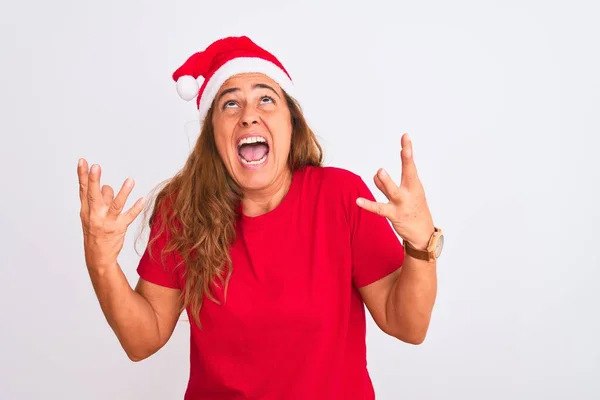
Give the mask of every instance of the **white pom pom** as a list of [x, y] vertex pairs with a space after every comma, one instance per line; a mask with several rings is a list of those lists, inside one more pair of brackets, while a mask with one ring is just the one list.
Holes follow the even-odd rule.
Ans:
[[177, 81], [176, 85], [176, 89], [179, 96], [184, 100], [189, 101], [197, 97], [200, 85], [203, 81], [203, 77], [199, 77], [198, 80], [189, 75], [185, 75], [180, 77]]

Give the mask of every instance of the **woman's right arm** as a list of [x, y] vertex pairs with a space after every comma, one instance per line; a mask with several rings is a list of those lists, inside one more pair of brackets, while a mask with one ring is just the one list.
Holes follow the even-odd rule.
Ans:
[[78, 167], [81, 207], [80, 213], [84, 238], [84, 247], [87, 269], [102, 310], [108, 322], [129, 358], [134, 361], [140, 361], [150, 356], [160, 349], [169, 339], [174, 329], [180, 314], [180, 290], [160, 286], [140, 279], [135, 289], [131, 287], [117, 261], [117, 257], [123, 246], [126, 230], [143, 209], [143, 199], [139, 199], [127, 212], [121, 213], [133, 186], [133, 180], [126, 180], [116, 198], [111, 187], [105, 185], [100, 189], [100, 167], [96, 165], [89, 171], [86, 160], [81, 160]]
[[173, 332], [180, 314], [180, 299], [179, 290], [160, 286], [139, 278], [135, 291], [132, 289], [119, 265], [115, 263], [114, 267], [101, 271], [89, 269], [90, 277], [102, 310], [108, 323], [115, 333], [121, 345], [129, 358], [133, 361], [140, 361], [152, 355], [166, 344]]

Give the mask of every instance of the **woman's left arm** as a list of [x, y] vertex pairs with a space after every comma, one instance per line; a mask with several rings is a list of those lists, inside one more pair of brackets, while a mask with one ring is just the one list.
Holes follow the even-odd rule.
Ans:
[[379, 280], [359, 289], [364, 302], [376, 323], [382, 331], [404, 342], [412, 344], [421, 344], [425, 339], [429, 326], [437, 292], [436, 261], [428, 262], [407, 256], [401, 269]]
[[[429, 325], [437, 293], [437, 283], [436, 262], [417, 259], [407, 254], [400, 269], [379, 280], [359, 289], [365, 304], [379, 327], [385, 332], [407, 343], [420, 344], [425, 338]], [[401, 153], [402, 167], [401, 185], [396, 185], [391, 178], [382, 168], [374, 178], [375, 185], [382, 191], [389, 201], [387, 204], [375, 202], [362, 198], [357, 199], [357, 204], [366, 210], [388, 218], [394, 229], [403, 240], [410, 242], [417, 250], [425, 250], [434, 231], [434, 225], [422, 185], [418, 177], [413, 158], [412, 145], [406, 133], [401, 139], [402, 147]]]

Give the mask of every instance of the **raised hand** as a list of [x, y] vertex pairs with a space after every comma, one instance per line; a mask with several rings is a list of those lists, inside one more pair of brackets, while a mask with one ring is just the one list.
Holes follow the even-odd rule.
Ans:
[[134, 185], [133, 179], [126, 179], [121, 189], [115, 198], [113, 189], [108, 185], [100, 186], [101, 169], [99, 165], [93, 165], [89, 170], [87, 160], [81, 159], [78, 164], [77, 170], [79, 181], [79, 194], [81, 203], [80, 214], [83, 232], [85, 257], [88, 269], [99, 270], [114, 267], [117, 263], [117, 257], [123, 246], [127, 228], [135, 219], [143, 209], [144, 202], [143, 198], [138, 199], [132, 207], [124, 213], [121, 213]]
[[401, 137], [401, 155], [402, 169], [401, 182], [398, 186], [384, 169], [380, 169], [374, 177], [374, 181], [379, 190], [385, 195], [389, 202], [385, 203], [375, 202], [362, 198], [357, 198], [357, 205], [369, 211], [388, 218], [398, 235], [418, 249], [425, 249], [434, 230], [434, 225], [422, 184], [418, 176], [413, 157], [412, 143], [407, 133]]

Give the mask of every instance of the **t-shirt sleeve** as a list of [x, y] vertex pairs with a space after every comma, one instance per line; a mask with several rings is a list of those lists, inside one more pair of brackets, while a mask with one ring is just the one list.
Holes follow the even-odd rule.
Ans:
[[[166, 245], [169, 236], [167, 230], [163, 228], [162, 231], [159, 231], [159, 213], [151, 225], [149, 241], [137, 267], [137, 271], [140, 277], [149, 282], [162, 286], [175, 289], [182, 289], [175, 269], [176, 263], [176, 258], [174, 253], [167, 253], [163, 255], [162, 251]], [[151, 242], [154, 237], [156, 240]]]
[[372, 201], [376, 201], [368, 187], [360, 177], [356, 175], [354, 194], [350, 201], [350, 221], [353, 280], [356, 287], [362, 287], [374, 282], [388, 275], [401, 267], [404, 261], [404, 249], [400, 240], [387, 218], [383, 217], [359, 207], [356, 203], [358, 196]]

